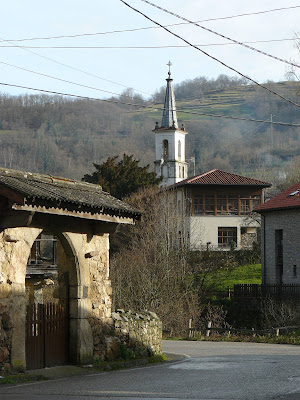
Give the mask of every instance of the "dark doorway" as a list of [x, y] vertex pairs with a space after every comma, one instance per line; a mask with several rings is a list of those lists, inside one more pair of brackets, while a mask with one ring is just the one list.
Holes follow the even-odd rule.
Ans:
[[275, 230], [275, 250], [276, 274], [277, 283], [282, 285], [283, 281], [282, 279], [283, 277], [283, 230], [281, 229], [277, 229], [279, 230]]

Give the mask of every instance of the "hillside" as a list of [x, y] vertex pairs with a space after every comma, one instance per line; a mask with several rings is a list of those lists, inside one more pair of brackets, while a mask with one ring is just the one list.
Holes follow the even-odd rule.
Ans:
[[[128, 91], [121, 97], [122, 101], [149, 105], [156, 108], [137, 108], [120, 104], [63, 98], [55, 96], [33, 95], [14, 97], [0, 93], [0, 166], [61, 175], [80, 179], [84, 174], [93, 171], [92, 162], [100, 163], [109, 156], [131, 154], [140, 159], [142, 164], [152, 163], [154, 159], [154, 136], [152, 132], [156, 121], [161, 121], [162, 104], [156, 101], [153, 105]], [[175, 86], [179, 123], [184, 123], [189, 133], [187, 140], [187, 158], [196, 155], [196, 172], [202, 172], [211, 168], [218, 168], [271, 180], [271, 172], [282, 170], [293, 158], [300, 155], [299, 128], [274, 126], [263, 123], [229, 120], [201, 115], [182, 113], [181, 108], [193, 113], [207, 113], [267, 120], [273, 115], [273, 120], [291, 123], [300, 123], [300, 113], [298, 108], [252, 85], [237, 84], [232, 79], [227, 86], [221, 87], [214, 82], [216, 87], [206, 90], [199, 86], [199, 91], [188, 91], [186, 82]], [[292, 82], [267, 83], [275, 91], [297, 102], [300, 98], [297, 94], [299, 84]], [[161, 92], [153, 96], [154, 101], [161, 98], [164, 88]], [[194, 86], [189, 82], [190, 87], [195, 88], [197, 81]]]

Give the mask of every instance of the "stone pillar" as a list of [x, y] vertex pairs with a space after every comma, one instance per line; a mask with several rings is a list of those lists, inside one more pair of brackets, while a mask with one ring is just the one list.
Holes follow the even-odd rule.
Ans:
[[26, 366], [25, 345], [25, 329], [26, 315], [25, 284], [26, 270], [27, 262], [33, 242], [41, 231], [40, 229], [19, 227], [21, 228], [9, 228], [1, 232], [0, 237], [0, 293], [3, 293], [0, 297], [0, 315], [2, 328], [6, 339], [2, 354], [7, 353], [6, 348], [11, 349], [8, 357], [2, 361], [7, 368], [9, 359], [9, 367], [18, 370], [24, 370]]

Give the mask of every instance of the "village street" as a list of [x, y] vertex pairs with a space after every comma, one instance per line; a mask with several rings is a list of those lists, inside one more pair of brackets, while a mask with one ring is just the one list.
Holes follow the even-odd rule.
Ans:
[[300, 399], [300, 348], [296, 346], [242, 343], [164, 341], [163, 346], [165, 352], [186, 354], [187, 358], [183, 361], [170, 364], [156, 365], [148, 367], [108, 372], [77, 377], [15, 385], [6, 385], [0, 386], [0, 400], [80, 400], [85, 399], [92, 400], [104, 398], [113, 400], [122, 398], [135, 399], [222, 399], [238, 400], [263, 399]]

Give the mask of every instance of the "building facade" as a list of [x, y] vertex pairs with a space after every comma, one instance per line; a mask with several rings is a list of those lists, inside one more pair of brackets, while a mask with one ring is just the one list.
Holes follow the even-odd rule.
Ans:
[[300, 232], [300, 182], [297, 183], [257, 208], [256, 211], [261, 214], [262, 226], [262, 280], [263, 284], [300, 284], [300, 249], [298, 239]]
[[265, 182], [216, 169], [182, 181], [168, 188], [176, 197], [178, 209], [185, 215], [184, 237], [188, 242], [189, 247], [194, 250], [202, 250], [208, 247], [213, 250], [246, 249], [252, 248], [253, 244], [257, 239], [258, 230], [260, 229], [260, 219], [258, 215], [253, 212], [254, 208], [263, 203], [263, 189], [271, 185]]

